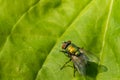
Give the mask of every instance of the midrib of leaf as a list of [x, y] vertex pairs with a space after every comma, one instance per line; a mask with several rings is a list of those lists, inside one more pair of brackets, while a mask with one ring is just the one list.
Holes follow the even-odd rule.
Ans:
[[41, 0], [38, 1], [29, 7], [20, 17], [13, 26], [11, 30], [9, 35], [8, 35], [4, 44], [0, 52], [1, 53], [4, 48], [4, 46], [8, 43], [6, 43], [8, 39], [9, 41], [9, 38], [12, 33], [16, 27], [18, 23], [22, 20], [27, 13], [28, 12], [34, 8], [40, 1]]
[[[100, 53], [100, 60], [102, 60], [103, 52], [103, 51], [105, 44], [105, 40], [107, 31], [109, 26], [108, 26], [111, 13], [112, 12], [113, 0], [111, 0], [110, 7], [109, 8], [108, 17], [107, 18], [105, 27], [103, 36], [102, 40], [103, 38], [102, 42], [103, 40], [102, 45], [102, 47]], [[101, 62], [98, 63], [101, 64]]]
[[[109, 11], [106, 23], [105, 27], [104, 36], [103, 34], [103, 39], [102, 48], [100, 52], [100, 60], [99, 64], [100, 66], [103, 56], [103, 51], [105, 44], [105, 40], [107, 31], [109, 26], [108, 26], [110, 18], [110, 16], [111, 14], [114, 1], [115, 0], [111, 0], [110, 7], [109, 6]], [[118, 73], [120, 73], [120, 69], [119, 69], [120, 65], [117, 59], [117, 57], [114, 53], [114, 55], [118, 69], [118, 71], [117, 69]]]

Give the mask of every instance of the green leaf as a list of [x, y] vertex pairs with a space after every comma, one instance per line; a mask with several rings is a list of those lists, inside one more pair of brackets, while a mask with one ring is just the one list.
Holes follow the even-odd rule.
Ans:
[[[120, 80], [120, 54], [119, 50], [120, 46], [120, 17], [119, 13], [120, 5], [120, 1], [116, 0], [39, 0], [29, 0], [25, 1], [19, 0], [15, 1], [11, 0], [0, 1], [0, 58], [0, 80]], [[70, 40], [78, 46], [80, 47], [84, 47], [85, 50], [89, 51], [95, 55], [100, 59], [98, 64], [91, 62], [87, 63], [87, 74], [85, 77], [80, 75], [77, 71], [75, 77], [73, 77], [73, 68], [67, 67], [62, 70], [59, 70], [65, 62], [70, 59], [60, 52], [61, 48], [62, 41], [66, 41]], [[72, 62], [69, 64], [72, 65]]]

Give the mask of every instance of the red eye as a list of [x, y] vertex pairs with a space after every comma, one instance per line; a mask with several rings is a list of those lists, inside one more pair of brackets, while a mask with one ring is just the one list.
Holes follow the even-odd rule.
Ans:
[[63, 43], [62, 48], [63, 49], [67, 48], [66, 47], [66, 43]]
[[66, 48], [70, 43], [71, 45], [71, 41], [66, 41], [68, 42], [63, 42], [62, 49], [66, 49]]

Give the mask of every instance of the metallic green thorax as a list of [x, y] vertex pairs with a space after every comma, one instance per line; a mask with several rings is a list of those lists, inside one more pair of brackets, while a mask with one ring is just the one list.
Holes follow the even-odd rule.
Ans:
[[79, 56], [80, 54], [79, 47], [78, 47], [75, 45], [71, 43], [71, 44], [68, 45], [66, 49], [67, 52], [70, 52], [68, 53], [74, 55]]

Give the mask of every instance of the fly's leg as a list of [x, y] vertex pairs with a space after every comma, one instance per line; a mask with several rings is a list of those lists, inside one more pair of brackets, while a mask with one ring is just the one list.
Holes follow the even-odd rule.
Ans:
[[60, 52], [66, 53], [68, 52], [64, 50], [60, 50]]
[[65, 50], [60, 50], [60, 52], [62, 52], [68, 57], [69, 57], [69, 53]]
[[[70, 59], [69, 61], [65, 62], [65, 64], [59, 69], [62, 70], [65, 66], [66, 68], [66, 64], [67, 64], [72, 60]], [[70, 67], [71, 67], [73, 66], [67, 65]]]
[[70, 65], [67, 65], [63, 67], [69, 67], [73, 68], [74, 67]]
[[74, 75], [73, 75], [75, 78], [75, 74], [77, 70], [74, 64], [73, 63], [74, 69]]

